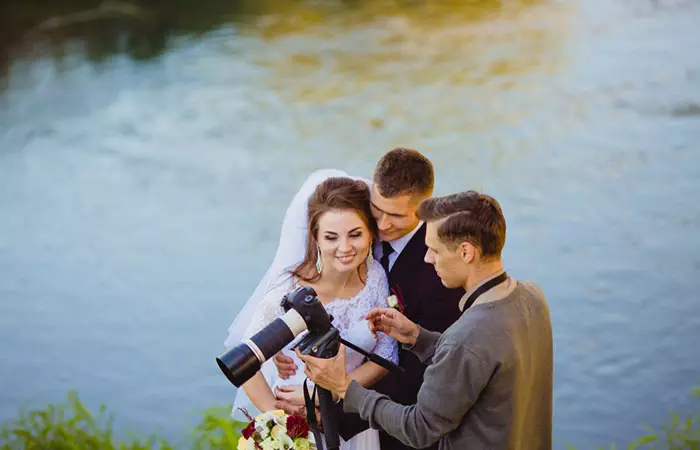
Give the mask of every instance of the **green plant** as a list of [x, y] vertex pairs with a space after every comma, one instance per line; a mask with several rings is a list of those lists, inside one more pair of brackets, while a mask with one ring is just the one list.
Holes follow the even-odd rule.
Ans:
[[198, 450], [231, 449], [237, 449], [237, 444], [240, 437], [240, 431], [248, 424], [235, 421], [230, 417], [230, 407], [226, 408], [222, 407], [213, 407], [205, 410], [203, 419], [193, 432], [194, 439], [193, 444], [193, 449]]
[[155, 437], [144, 439], [134, 438], [130, 440], [116, 441], [113, 432], [113, 416], [108, 414], [104, 405], [100, 407], [98, 416], [94, 417], [80, 400], [75, 391], [69, 391], [67, 405], [59, 404], [49, 404], [45, 408], [27, 412], [21, 411], [18, 419], [3, 425], [0, 431], [0, 450], [37, 450], [41, 449], [62, 450], [88, 450], [92, 449], [119, 450], [172, 450], [171, 446], [162, 439]]
[[[170, 450], [175, 448], [163, 439], [155, 436], [147, 438], [116, 439], [113, 430], [113, 416], [108, 414], [105, 405], [101, 406], [97, 416], [93, 416], [80, 400], [75, 391], [69, 391], [66, 404], [50, 404], [42, 409], [20, 412], [19, 418], [3, 425], [0, 431], [0, 450]], [[677, 413], [670, 415], [670, 422], [662, 426], [659, 432], [647, 426], [647, 433], [628, 445], [627, 450], [687, 450], [700, 450], [700, 413], [695, 413], [683, 418]], [[191, 448], [197, 450], [236, 450], [240, 432], [247, 424], [230, 419], [230, 408], [220, 407], [213, 407], [205, 410], [202, 419], [192, 432]], [[700, 389], [694, 389], [693, 395], [700, 400]], [[573, 450], [573, 446], [567, 444], [566, 449]], [[610, 449], [617, 449], [613, 444]]]

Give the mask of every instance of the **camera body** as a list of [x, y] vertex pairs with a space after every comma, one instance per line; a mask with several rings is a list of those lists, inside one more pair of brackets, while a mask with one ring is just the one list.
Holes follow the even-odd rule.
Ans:
[[307, 326], [308, 332], [293, 348], [299, 350], [301, 354], [322, 358], [332, 358], [338, 353], [340, 342], [340, 333], [332, 324], [333, 317], [327, 313], [325, 309], [318, 299], [314, 290], [309, 287], [300, 287], [283, 297], [281, 301], [282, 308], [287, 312], [292, 308], [301, 315]]

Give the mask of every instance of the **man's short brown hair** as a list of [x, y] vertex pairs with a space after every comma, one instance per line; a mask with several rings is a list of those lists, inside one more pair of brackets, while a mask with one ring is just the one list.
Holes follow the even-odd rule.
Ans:
[[429, 222], [445, 219], [438, 228], [438, 236], [443, 243], [454, 248], [465, 241], [470, 243], [479, 249], [483, 259], [499, 259], [505, 243], [506, 233], [506, 222], [499, 203], [493, 197], [473, 191], [466, 191], [446, 196], [426, 199], [421, 203], [418, 210], [418, 217], [422, 220]]
[[416, 150], [405, 148], [395, 148], [384, 155], [377, 164], [373, 177], [373, 182], [383, 197], [392, 198], [403, 195], [409, 195], [424, 198], [432, 195], [434, 183], [434, 173], [432, 163], [424, 156]]

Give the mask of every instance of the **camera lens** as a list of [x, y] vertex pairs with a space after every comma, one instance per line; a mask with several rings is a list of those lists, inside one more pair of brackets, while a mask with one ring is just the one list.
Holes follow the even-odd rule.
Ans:
[[[226, 376], [235, 386], [239, 387], [254, 375], [260, 368], [262, 363], [273, 356], [293, 340], [296, 335], [304, 329], [304, 324], [296, 311], [291, 310], [282, 317], [276, 319], [245, 342], [224, 352], [216, 359], [217, 363]], [[284, 319], [290, 320], [295, 317], [299, 318], [295, 322], [301, 322], [301, 325], [294, 333]]]
[[229, 381], [237, 387], [239, 387], [255, 374], [260, 369], [261, 363], [249, 346], [244, 343], [225, 352], [216, 359], [218, 365]]

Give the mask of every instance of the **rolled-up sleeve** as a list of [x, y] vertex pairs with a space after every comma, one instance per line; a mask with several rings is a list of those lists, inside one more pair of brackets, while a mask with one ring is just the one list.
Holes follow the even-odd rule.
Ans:
[[[491, 375], [492, 370], [467, 348], [443, 343], [433, 352], [433, 362], [426, 370], [423, 383], [418, 394], [417, 404], [405, 406], [392, 401], [386, 396], [365, 388], [353, 381], [346, 392], [344, 407], [345, 412], [359, 413], [364, 420], [368, 420], [372, 428], [382, 429], [408, 446], [422, 448], [433, 444], [459, 426], [463, 418], [476, 401]], [[426, 338], [425, 345], [430, 344]], [[421, 344], [418, 339], [416, 344]]]

